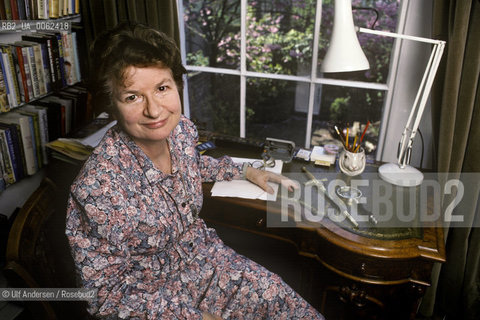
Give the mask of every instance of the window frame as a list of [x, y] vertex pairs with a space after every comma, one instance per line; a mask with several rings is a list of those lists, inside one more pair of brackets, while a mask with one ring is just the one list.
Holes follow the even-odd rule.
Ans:
[[[186, 57], [184, 17], [182, 0], [177, 0], [178, 15], [180, 34], [180, 46], [183, 62], [185, 67], [188, 72], [204, 72], [229, 75], [237, 75], [240, 79], [240, 131], [239, 135], [242, 139], [246, 137], [246, 81], [248, 77], [265, 78], [301, 82], [309, 84], [309, 93], [307, 119], [307, 127], [305, 139], [305, 148], [311, 148], [311, 141], [313, 120], [315, 89], [316, 85], [328, 85], [368, 89], [381, 90], [386, 91], [376, 155], [376, 160], [381, 160], [383, 153], [383, 148], [385, 141], [387, 124], [393, 115], [391, 111], [392, 107], [393, 96], [392, 92], [397, 79], [396, 75], [400, 58], [400, 46], [394, 41], [390, 63], [389, 72], [386, 83], [376, 83], [359, 81], [341, 80], [317, 77], [318, 61], [318, 48], [322, 9], [322, 0], [316, 0], [316, 11], [311, 72], [311, 76], [297, 76], [252, 72], [247, 70], [246, 63], [246, 21], [248, 0], [241, 0], [241, 17], [240, 70], [211, 67], [196, 66], [188, 65]], [[400, 2], [396, 33], [399, 30], [404, 30], [409, 0], [401, 0]], [[188, 78], [185, 84], [185, 88], [183, 93], [184, 109], [184, 114], [190, 118], [190, 109], [188, 87]]]

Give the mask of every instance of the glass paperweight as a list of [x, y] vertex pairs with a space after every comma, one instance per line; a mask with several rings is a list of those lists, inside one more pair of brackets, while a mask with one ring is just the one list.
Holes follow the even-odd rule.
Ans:
[[354, 201], [361, 197], [362, 196], [362, 192], [358, 189], [350, 186], [342, 186], [344, 187], [339, 187], [337, 190], [337, 194], [342, 198], [348, 201], [349, 202]]

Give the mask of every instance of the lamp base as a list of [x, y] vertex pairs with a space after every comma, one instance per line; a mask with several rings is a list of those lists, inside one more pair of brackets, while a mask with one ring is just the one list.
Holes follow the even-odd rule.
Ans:
[[397, 186], [410, 187], [418, 186], [422, 183], [424, 176], [422, 172], [411, 166], [407, 165], [402, 169], [398, 164], [388, 163], [380, 166], [378, 171], [381, 178], [386, 181]]

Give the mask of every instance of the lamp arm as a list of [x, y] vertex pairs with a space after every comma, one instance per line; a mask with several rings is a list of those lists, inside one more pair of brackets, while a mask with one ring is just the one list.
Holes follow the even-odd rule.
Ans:
[[363, 33], [374, 34], [376, 35], [389, 37], [402, 39], [415, 41], [433, 44], [444, 43], [445, 43], [445, 41], [415, 36], [406, 35], [402, 34], [394, 33], [386, 31], [376, 30], [360, 27], [359, 26], [358, 31]]
[[[402, 169], [410, 162], [410, 158], [412, 146], [428, 99], [443, 52], [445, 43], [441, 42], [434, 45], [431, 56], [424, 75], [408, 120], [401, 138], [398, 157], [398, 164]], [[412, 126], [412, 120], [414, 121]]]
[[409, 163], [411, 150], [415, 136], [423, 114], [435, 77], [443, 53], [445, 42], [434, 44], [433, 49], [418, 91], [408, 119], [400, 142], [398, 158], [398, 165], [402, 168]]
[[405, 127], [401, 137], [398, 153], [398, 164], [402, 169], [409, 163], [412, 145], [430, 93], [441, 59], [445, 45], [445, 41], [413, 36], [405, 35], [384, 31], [375, 30], [363, 28], [359, 28], [358, 31], [361, 32], [371, 34], [421, 42], [431, 44], [433, 44], [432, 52], [429, 59], [425, 72], [423, 76], [418, 90]]

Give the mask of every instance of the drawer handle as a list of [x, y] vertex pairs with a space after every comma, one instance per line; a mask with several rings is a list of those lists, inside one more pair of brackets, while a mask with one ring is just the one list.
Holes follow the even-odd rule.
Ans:
[[363, 275], [365, 275], [366, 271], [366, 264], [367, 263], [363, 262], [360, 267], [360, 273]]
[[261, 219], [257, 220], [256, 225], [258, 227], [263, 227], [265, 225], [265, 221], [264, 218], [259, 218]]
[[383, 275], [373, 274], [369, 274], [367, 271], [367, 264], [364, 262], [362, 262], [358, 270], [360, 274], [360, 275], [373, 279], [382, 279], [384, 278]]

